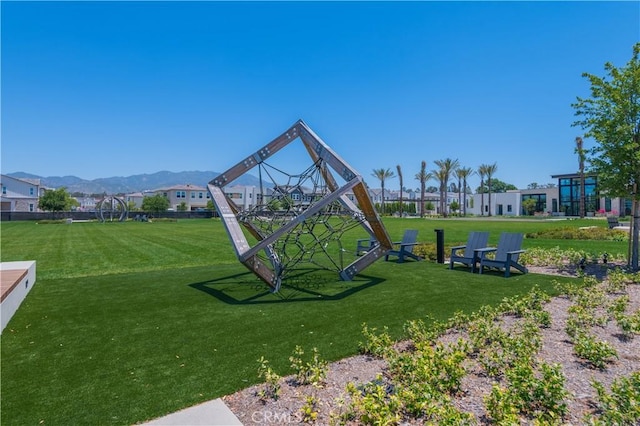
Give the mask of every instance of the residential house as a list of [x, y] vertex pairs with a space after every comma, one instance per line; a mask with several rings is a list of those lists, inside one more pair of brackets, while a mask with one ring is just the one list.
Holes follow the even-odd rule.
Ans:
[[467, 195], [467, 213], [479, 216], [517, 216], [521, 215], [521, 190], [510, 190], [506, 192], [496, 192], [480, 194]]
[[32, 212], [41, 211], [38, 207], [39, 197], [44, 193], [45, 189], [41, 184], [40, 179], [22, 179], [0, 174], [0, 185], [2, 189], [1, 198], [0, 202], [2, 211], [22, 212]]
[[150, 196], [156, 195], [157, 194], [153, 191], [146, 190], [148, 191], [137, 192], [126, 194], [124, 197], [124, 201], [127, 206], [130, 210], [135, 209], [141, 209], [142, 207], [143, 201], [145, 197]]
[[169, 199], [169, 210], [179, 210], [183, 202], [186, 206], [186, 210], [195, 210], [207, 208], [207, 203], [210, 199], [210, 195], [207, 188], [199, 186], [187, 184], [188, 185], [179, 185], [153, 190], [152, 193], [157, 194], [161, 194]]
[[225, 195], [233, 201], [240, 210], [249, 210], [255, 207], [260, 201], [260, 193], [259, 188], [255, 186], [234, 185], [232, 186], [223, 188]]
[[268, 204], [272, 200], [287, 200], [292, 202], [293, 206], [298, 206], [304, 209], [314, 201], [319, 199], [326, 195], [328, 191], [326, 187], [310, 188], [299, 185], [283, 185], [272, 188], [267, 188], [266, 194], [264, 202]]
[[75, 209], [78, 211], [95, 211], [97, 205], [100, 200], [93, 197], [75, 197], [79, 204], [77, 208]]

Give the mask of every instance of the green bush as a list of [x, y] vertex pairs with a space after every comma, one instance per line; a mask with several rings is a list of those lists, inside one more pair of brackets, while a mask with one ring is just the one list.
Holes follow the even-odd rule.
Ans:
[[[421, 243], [423, 244], [416, 245], [413, 251], [416, 254], [427, 260], [433, 261], [437, 261], [437, 247], [436, 243]], [[444, 251], [446, 257], [451, 250], [451, 246], [445, 245]]]
[[589, 424], [600, 425], [637, 425], [640, 421], [640, 372], [634, 372], [628, 377], [622, 377], [617, 379], [612, 383], [610, 393], [607, 393], [603, 385], [597, 381], [593, 381], [592, 384], [596, 391], [598, 396], [598, 406], [601, 412], [599, 416], [590, 416], [587, 420]]
[[568, 227], [548, 229], [540, 231], [526, 233], [526, 238], [537, 239], [535, 238], [550, 239], [564, 239], [589, 240], [627, 241], [628, 237], [628, 233], [621, 230], [610, 229], [596, 226], [597, 227], [573, 228]]

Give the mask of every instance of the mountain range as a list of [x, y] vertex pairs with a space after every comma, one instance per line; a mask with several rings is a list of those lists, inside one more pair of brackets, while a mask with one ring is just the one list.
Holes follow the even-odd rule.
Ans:
[[[40, 179], [42, 185], [49, 188], [55, 188], [65, 187], [69, 193], [98, 194], [121, 194], [152, 190], [178, 185], [184, 185], [188, 184], [206, 187], [207, 183], [220, 174], [219, 172], [203, 171], [186, 171], [180, 172], [160, 171], [152, 174], [142, 174], [125, 177], [111, 177], [88, 180], [73, 176], [54, 176], [44, 177], [24, 172], [7, 173], [8, 176], [21, 179]], [[259, 178], [246, 174], [233, 181], [233, 184], [246, 185], [259, 185]]]

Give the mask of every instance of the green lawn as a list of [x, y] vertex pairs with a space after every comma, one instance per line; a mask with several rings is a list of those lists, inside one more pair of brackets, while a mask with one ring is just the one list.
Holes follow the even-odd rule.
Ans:
[[[297, 344], [309, 349], [316, 346], [324, 359], [332, 361], [357, 353], [363, 322], [372, 327], [388, 326], [392, 335], [400, 338], [404, 322], [429, 315], [444, 320], [458, 310], [469, 312], [508, 296], [525, 293], [535, 284], [552, 293], [552, 280], [546, 276], [514, 274], [509, 280], [495, 274], [475, 275], [430, 262], [376, 262], [350, 283], [339, 281], [333, 273], [317, 272], [274, 295], [237, 261], [220, 220], [195, 220], [170, 223], [111, 223], [37, 224], [29, 222], [1, 223], [2, 261], [37, 260], [37, 284], [3, 333], [1, 342], [2, 376], [2, 425], [47, 424], [130, 424], [154, 418], [200, 402], [237, 391], [258, 382], [256, 360], [264, 355], [281, 375], [290, 373], [288, 359]], [[502, 230], [529, 232], [549, 226], [585, 226], [576, 221], [551, 222], [525, 221], [384, 219], [392, 239], [399, 239], [406, 228], [418, 228], [420, 241], [435, 241], [434, 229], [444, 229], [447, 246], [464, 242], [469, 230], [489, 230], [494, 244]], [[580, 248], [590, 242], [525, 240], [525, 247], [535, 244]], [[626, 242], [605, 243], [607, 252], [626, 252]], [[362, 235], [359, 229], [351, 233], [354, 240]]]

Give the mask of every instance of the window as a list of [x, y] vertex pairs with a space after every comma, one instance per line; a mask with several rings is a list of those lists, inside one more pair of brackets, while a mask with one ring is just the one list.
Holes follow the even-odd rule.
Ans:
[[32, 187], [29, 188], [30, 192], [29, 190], [31, 196], [35, 195], [34, 194], [34, 188]]
[[512, 209], [512, 205], [508, 204], [507, 207], [507, 212], [511, 213], [513, 211]]
[[[580, 177], [574, 177], [572, 178], [563, 178], [559, 180], [560, 206], [560, 210], [570, 216], [578, 216], [580, 213]], [[597, 187], [597, 180], [595, 176], [587, 176], [584, 181], [585, 205], [586, 212], [596, 212], [600, 207], [600, 200], [596, 193]]]
[[176, 198], [186, 198], [186, 191], [176, 191]]
[[[191, 194], [191, 198], [194, 199], [195, 199], [195, 192], [192, 191]], [[200, 198], [202, 198], [201, 196]]]
[[30, 212], [34, 212], [34, 205], [35, 204], [31, 203], [29, 205], [29, 210]]
[[[534, 212], [543, 212], [547, 210], [547, 203], [546, 194], [527, 194], [522, 196], [521, 201], [524, 201], [528, 199], [534, 199], [536, 202]], [[521, 214], [527, 214], [523, 207]]]
[[201, 192], [198, 193], [198, 198], [201, 199], [203, 198], [203, 193]]
[[2, 194], [6, 195], [7, 191], [7, 187], [6, 186], [2, 186]]

